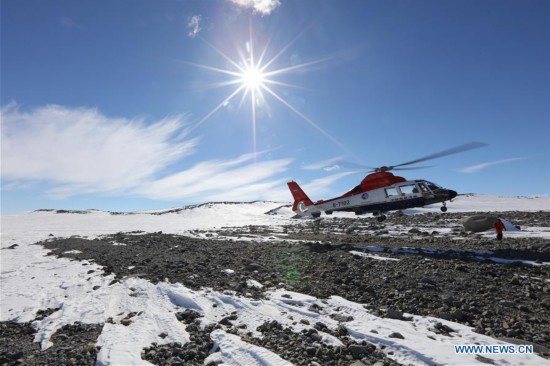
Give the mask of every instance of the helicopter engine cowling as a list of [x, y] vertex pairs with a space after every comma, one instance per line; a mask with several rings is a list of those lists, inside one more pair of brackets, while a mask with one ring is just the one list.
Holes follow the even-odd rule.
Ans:
[[361, 187], [362, 191], [367, 191], [387, 186], [406, 181], [404, 177], [396, 176], [389, 172], [377, 172], [368, 175], [363, 179], [361, 183]]

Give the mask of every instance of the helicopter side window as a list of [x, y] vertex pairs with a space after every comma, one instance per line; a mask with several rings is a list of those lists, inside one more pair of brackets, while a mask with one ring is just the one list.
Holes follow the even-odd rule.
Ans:
[[408, 185], [404, 185], [399, 187], [401, 191], [402, 195], [411, 195], [415, 193], [418, 193], [418, 190], [414, 184], [410, 184]]
[[399, 194], [397, 190], [397, 188], [387, 188], [386, 190], [385, 188], [386, 197], [394, 197], [399, 196]]

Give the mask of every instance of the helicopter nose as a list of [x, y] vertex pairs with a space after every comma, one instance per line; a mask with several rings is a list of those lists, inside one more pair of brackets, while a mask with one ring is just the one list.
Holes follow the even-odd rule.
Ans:
[[453, 198], [457, 197], [458, 193], [456, 191], [452, 190], [448, 190], [448, 195], [449, 199], [453, 199]]

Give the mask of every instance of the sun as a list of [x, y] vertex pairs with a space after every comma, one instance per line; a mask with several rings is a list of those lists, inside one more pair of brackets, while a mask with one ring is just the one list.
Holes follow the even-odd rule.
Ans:
[[294, 42], [295, 39], [282, 48], [272, 57], [267, 59], [269, 41], [264, 46], [261, 52], [257, 55], [253, 42], [252, 26], [250, 29], [249, 39], [245, 40], [243, 49], [234, 50], [239, 55], [236, 59], [229, 56], [212, 44], [206, 41], [211, 48], [224, 58], [229, 65], [226, 69], [203, 64], [187, 62], [189, 64], [225, 75], [228, 79], [216, 83], [210, 86], [216, 88], [232, 86], [236, 88], [216, 106], [193, 126], [190, 130], [196, 129], [218, 111], [227, 105], [240, 94], [241, 98], [238, 108], [240, 109], [247, 97], [250, 97], [252, 134], [253, 140], [253, 148], [256, 153], [256, 140], [257, 108], [264, 107], [270, 109], [266, 96], [278, 101], [337, 146], [352, 156], [355, 156], [347, 147], [296, 108], [288, 101], [276, 92], [276, 87], [285, 88], [300, 88], [300, 87], [277, 80], [277, 77], [295, 72], [326, 61], [332, 58], [324, 58], [280, 68], [272, 67], [276, 62]]
[[253, 91], [257, 92], [266, 87], [265, 83], [267, 82], [266, 75], [258, 66], [254, 65], [250, 65], [242, 71], [242, 77], [240, 81], [245, 88], [249, 91]]
[[226, 79], [211, 85], [212, 88], [217, 88], [233, 86], [234, 90], [206, 115], [194, 125], [191, 129], [197, 128], [219, 110], [228, 105], [236, 96], [241, 95], [238, 110], [242, 107], [245, 101], [249, 98], [251, 109], [251, 117], [254, 149], [256, 152], [256, 136], [257, 108], [269, 108], [266, 98], [267, 94], [277, 100], [311, 124], [315, 125], [279, 95], [275, 90], [275, 86], [282, 87], [297, 87], [274, 79], [276, 77], [313, 64], [309, 63], [276, 69], [272, 66], [288, 47], [286, 47], [267, 61], [265, 56], [268, 52], [267, 44], [260, 54], [256, 54], [253, 42], [252, 31], [250, 31], [250, 38], [243, 42], [243, 48], [234, 50], [239, 57], [231, 57], [207, 41], [209, 46], [225, 59], [228, 64], [227, 68], [220, 68], [208, 65], [186, 62], [192, 65], [225, 75]]

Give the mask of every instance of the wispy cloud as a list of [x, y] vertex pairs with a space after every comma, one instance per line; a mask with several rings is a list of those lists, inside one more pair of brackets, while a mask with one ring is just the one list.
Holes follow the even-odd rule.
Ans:
[[83, 193], [123, 191], [141, 184], [181, 158], [194, 152], [197, 142], [197, 138], [187, 138], [184, 128], [184, 120], [182, 116], [168, 118], [148, 124], [141, 120], [107, 117], [96, 110], [83, 108], [71, 109], [55, 105], [41, 107], [29, 112], [21, 112], [17, 105], [12, 103], [1, 109], [2, 181], [40, 181], [53, 183], [54, 187], [47, 193], [60, 197]]
[[76, 23], [72, 18], [66, 17], [61, 17], [59, 20], [60, 23], [63, 28], [70, 29], [77, 29], [82, 31], [85, 30], [85, 27], [81, 25]]
[[263, 15], [268, 15], [280, 5], [280, 0], [228, 0], [232, 3], [242, 7], [250, 9]]
[[339, 156], [333, 158], [313, 163], [304, 165], [303, 164], [302, 169], [311, 170], [317, 170], [322, 169], [326, 171], [334, 171], [340, 169], [340, 166], [336, 163], [342, 160], [344, 156]]
[[[303, 190], [314, 201], [322, 198], [326, 199], [331, 197], [321, 197], [327, 194], [333, 194], [333, 187], [334, 183], [346, 177], [357, 174], [359, 172], [340, 172], [342, 173], [333, 174], [329, 176], [321, 178], [316, 179], [306, 184], [301, 185]], [[345, 192], [341, 192], [341, 194]]]
[[1, 108], [2, 188], [3, 192], [26, 188], [40, 190], [50, 198], [62, 199], [77, 195], [102, 193], [111, 195], [139, 197], [163, 200], [179, 200], [201, 202], [212, 200], [290, 200], [285, 178], [280, 175], [287, 170], [293, 159], [265, 159], [265, 153], [245, 154], [232, 159], [201, 161], [186, 169], [167, 175], [162, 173], [170, 166], [175, 164], [184, 165], [186, 158], [197, 150], [198, 139], [188, 137], [185, 128], [185, 119], [181, 116], [148, 123], [138, 119], [115, 118], [107, 117], [94, 109], [84, 108], [72, 109], [56, 105], [44, 106], [28, 112], [23, 111], [13, 103]]
[[161, 199], [213, 200], [237, 200], [260, 199], [274, 199], [270, 191], [284, 184], [284, 180], [272, 178], [286, 170], [293, 159], [284, 159], [261, 161], [255, 161], [258, 154], [245, 154], [234, 159], [224, 160], [212, 160], [199, 163], [188, 169], [154, 181], [137, 190], [136, 193], [150, 198]]
[[527, 158], [523, 157], [519, 157], [517, 158], [504, 159], [502, 160], [494, 161], [482, 163], [457, 170], [462, 173], [474, 173], [495, 165], [524, 160]]
[[189, 37], [194, 38], [198, 35], [202, 28], [201, 27], [201, 23], [202, 19], [201, 15], [193, 15], [189, 20], [187, 24], [188, 34]]

